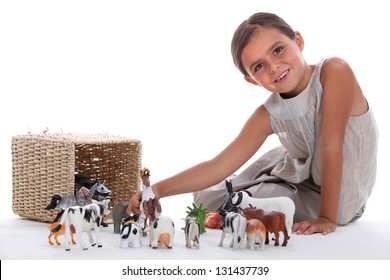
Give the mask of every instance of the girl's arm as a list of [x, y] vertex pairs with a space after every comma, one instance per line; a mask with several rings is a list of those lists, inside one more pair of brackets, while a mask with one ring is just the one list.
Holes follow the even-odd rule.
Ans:
[[293, 226], [293, 230], [298, 233], [310, 234], [316, 232], [320, 232], [324, 234], [335, 231], [337, 224], [342, 181], [343, 159], [343, 146], [345, 133], [349, 118], [353, 112], [359, 111], [365, 102], [362, 94], [352, 70], [346, 62], [339, 58], [330, 58], [323, 66], [321, 76], [321, 83], [323, 87], [322, 106], [321, 110], [322, 118], [320, 132], [319, 146], [321, 163], [321, 196], [319, 217], [314, 220], [297, 223]]
[[[252, 114], [235, 140], [213, 159], [203, 162], [176, 175], [154, 184], [152, 188], [157, 198], [185, 193], [194, 192], [207, 188], [220, 182], [233, 173], [255, 154], [255, 153], [261, 146], [269, 135], [273, 133], [271, 127], [269, 113], [262, 104], [253, 114]], [[128, 212], [137, 212], [139, 207], [140, 195], [138, 192], [130, 201]]]

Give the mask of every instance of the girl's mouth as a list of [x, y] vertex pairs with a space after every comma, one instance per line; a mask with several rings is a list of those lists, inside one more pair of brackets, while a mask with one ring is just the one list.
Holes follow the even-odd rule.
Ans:
[[284, 78], [286, 77], [286, 76], [289, 72], [289, 70], [287, 70], [281, 74], [274, 82], [276, 82], [276, 83], [280, 81]]

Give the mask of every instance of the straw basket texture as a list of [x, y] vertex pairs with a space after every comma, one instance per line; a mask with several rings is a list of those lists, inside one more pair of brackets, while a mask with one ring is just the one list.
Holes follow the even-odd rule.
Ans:
[[122, 200], [128, 201], [133, 194], [140, 188], [141, 180], [139, 175], [141, 167], [142, 146], [140, 140], [102, 134], [71, 134], [57, 133], [53, 134], [32, 134], [12, 136], [12, 173], [13, 195], [12, 207], [15, 214], [25, 218], [46, 222], [52, 222], [60, 210], [44, 210], [50, 202], [53, 195], [58, 194], [74, 194], [74, 175], [79, 173], [89, 176], [92, 180], [106, 181], [105, 186], [111, 190], [111, 206]]

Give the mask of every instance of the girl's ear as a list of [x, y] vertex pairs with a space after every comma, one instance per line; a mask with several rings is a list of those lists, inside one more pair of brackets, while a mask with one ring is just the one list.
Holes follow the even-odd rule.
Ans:
[[258, 83], [249, 76], [244, 76], [244, 79], [248, 82], [257, 86], [260, 86]]
[[304, 47], [304, 40], [302, 36], [299, 31], [296, 31], [295, 34], [295, 40], [297, 45], [301, 52], [303, 51]]

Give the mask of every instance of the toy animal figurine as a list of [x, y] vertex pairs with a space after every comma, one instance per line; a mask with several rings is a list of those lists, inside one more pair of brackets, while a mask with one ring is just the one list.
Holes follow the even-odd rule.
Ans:
[[237, 207], [232, 203], [233, 191], [233, 187], [231, 181], [232, 180], [225, 180], [227, 192], [225, 196], [225, 199], [223, 204], [219, 207], [219, 211], [226, 212], [237, 212]]
[[87, 232], [89, 239], [90, 245], [95, 246], [96, 244], [91, 233], [92, 229], [94, 231], [98, 247], [103, 247], [100, 237], [100, 224], [104, 214], [108, 213], [108, 205], [109, 201], [108, 199], [101, 202], [95, 202], [91, 204], [84, 206], [76, 206], [70, 207], [63, 212], [60, 223], [51, 231], [52, 235], [59, 231], [64, 224], [65, 228], [66, 251], [70, 251], [70, 244], [69, 239], [71, 231], [76, 234], [78, 243], [83, 250], [87, 250], [88, 249], [83, 241], [82, 236], [83, 231]]
[[190, 248], [194, 247], [198, 249], [199, 247], [200, 230], [200, 226], [198, 222], [193, 218], [189, 217], [185, 217], [185, 226], [184, 230], [185, 234], [185, 240], [186, 242], [185, 247]]
[[218, 247], [222, 247], [226, 232], [232, 235], [232, 240], [230, 245], [230, 249], [231, 248], [235, 250], [243, 247], [243, 243], [244, 245], [245, 243], [246, 223], [247, 221], [245, 217], [238, 213], [232, 212], [228, 212], [222, 219], [223, 223], [222, 224], [222, 232], [221, 239]]
[[111, 192], [104, 184], [97, 181], [88, 191], [86, 187], [81, 187], [76, 193], [75, 195], [61, 195], [57, 194], [53, 195], [50, 204], [44, 210], [51, 210], [57, 208], [63, 209], [58, 214], [54, 220], [54, 223], [58, 221], [62, 215], [64, 211], [63, 210], [75, 205], [82, 206], [92, 203], [91, 202], [93, 198], [97, 193], [98, 197], [107, 197]]
[[141, 171], [140, 175], [142, 180], [142, 198], [141, 202], [140, 207], [141, 214], [139, 219], [138, 224], [143, 230], [144, 234], [143, 233], [144, 237], [146, 235], [145, 230], [148, 222], [149, 226], [156, 218], [160, 216], [162, 211], [160, 205], [151, 211], [153, 212], [148, 215], [149, 216], [146, 215], [145, 206], [148, 202], [149, 201], [155, 198], [155, 196], [150, 185], [150, 175], [151, 177], [150, 170], [147, 168], [143, 168]]
[[113, 223], [113, 230], [115, 234], [119, 234], [121, 230], [121, 226], [123, 219], [125, 219], [129, 217], [129, 216], [126, 212], [127, 207], [128, 209], [129, 203], [130, 202], [125, 201], [121, 201], [114, 205], [114, 206], [111, 212], [111, 215]]
[[260, 220], [256, 219], [248, 219], [247, 222], [246, 232], [247, 240], [247, 248], [254, 249], [255, 249], [255, 244], [259, 244], [259, 248], [263, 248], [266, 240], [266, 236], [267, 232], [265, 227], [263, 223]]
[[248, 219], [256, 219], [261, 220], [267, 230], [265, 244], [269, 244], [269, 233], [274, 233], [275, 239], [274, 246], [279, 246], [279, 232], [282, 231], [284, 235], [284, 240], [281, 246], [286, 246], [289, 238], [288, 233], [286, 228], [285, 215], [281, 212], [272, 211], [270, 212], [266, 212], [262, 209], [247, 208], [242, 210], [243, 215]]
[[142, 229], [138, 226], [137, 222], [139, 217], [138, 213], [133, 215], [130, 215], [130, 216], [123, 220], [122, 227], [120, 232], [121, 240], [120, 244], [120, 248], [129, 248], [127, 247], [137, 248], [141, 247], [141, 239]]
[[205, 225], [206, 224], [204, 224], [207, 211], [207, 208], [203, 208], [202, 203], [201, 203], [199, 207], [194, 203], [192, 203], [193, 208], [187, 206], [188, 210], [187, 212], [186, 210], [187, 216], [188, 217], [196, 218], [194, 219], [199, 223], [200, 227], [200, 234], [202, 234], [206, 232]]
[[204, 223], [205, 227], [210, 228], [218, 229], [222, 229], [222, 217], [220, 213], [215, 212], [211, 212], [206, 214], [205, 222]]
[[[56, 243], [56, 245], [61, 245], [61, 244], [58, 239], [59, 236], [65, 234], [65, 227], [66, 226], [62, 225], [58, 232], [54, 233], [50, 233], [48, 237], [48, 241], [50, 245], [54, 245], [54, 244], [51, 240], [51, 239], [53, 236]], [[51, 231], [56, 227], [58, 226], [59, 222], [54, 222], [48, 226], [49, 230]], [[72, 244], [76, 244], [76, 242], [74, 240], [74, 235], [71, 231], [71, 240]]]
[[175, 232], [175, 227], [173, 222], [170, 217], [165, 216], [161, 216], [154, 220], [154, 221], [151, 226], [146, 230], [149, 231], [149, 246], [153, 248], [153, 249], [157, 249], [159, 244], [168, 248], [168, 249], [172, 249]]
[[262, 209], [265, 211], [274, 211], [281, 212], [285, 215], [286, 223], [286, 227], [288, 231], [288, 235], [290, 236], [292, 230], [293, 220], [295, 212], [295, 206], [294, 202], [290, 198], [282, 196], [283, 197], [263, 198], [253, 198], [250, 192], [246, 191], [240, 191], [233, 194], [232, 200], [232, 204], [242, 209], [249, 208], [253, 208]]

